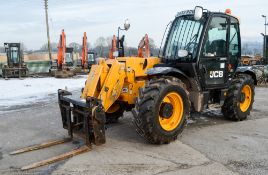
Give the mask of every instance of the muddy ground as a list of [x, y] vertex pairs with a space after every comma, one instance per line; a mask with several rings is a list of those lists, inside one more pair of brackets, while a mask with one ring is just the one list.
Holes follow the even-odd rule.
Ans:
[[201, 114], [193, 114], [188, 121], [188, 125], [179, 139], [171, 144], [158, 146], [148, 144], [135, 133], [135, 129], [131, 123], [132, 117], [132, 113], [125, 113], [123, 118], [118, 123], [107, 126], [106, 136], [107, 140], [106, 144], [98, 147], [94, 146], [92, 151], [76, 156], [70, 159], [32, 170], [28, 171], [19, 171], [20, 167], [38, 161], [66, 152], [82, 144], [78, 139], [73, 142], [45, 149], [15, 156], [9, 156], [9, 152], [19, 148], [53, 139], [59, 139], [67, 136], [66, 130], [62, 129], [60, 116], [56, 97], [51, 99], [47, 102], [24, 106], [19, 106], [4, 110], [0, 115], [0, 174], [92, 174], [177, 174], [219, 174], [268, 175], [268, 169], [268, 88], [256, 88], [256, 94], [254, 108], [250, 116], [246, 121], [240, 122], [233, 122], [225, 120], [222, 116], [219, 110], [208, 111]]

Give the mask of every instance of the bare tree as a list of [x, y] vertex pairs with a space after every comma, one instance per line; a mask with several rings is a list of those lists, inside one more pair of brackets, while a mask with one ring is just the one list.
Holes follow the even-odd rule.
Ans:
[[96, 53], [97, 53], [99, 57], [107, 57], [109, 52], [109, 51], [106, 41], [104, 37], [100, 37], [96, 39], [94, 46], [95, 46], [94, 49]]
[[25, 52], [26, 50], [27, 52], [27, 48], [25, 44], [23, 43], [25, 42], [20, 42], [20, 49]]
[[82, 48], [83, 47], [79, 44], [75, 42], [73, 42], [69, 44], [69, 47], [72, 47], [74, 50], [74, 52], [80, 52]]
[[125, 52], [127, 57], [128, 56], [137, 56], [138, 53], [138, 49], [134, 47], [126, 47]]
[[248, 44], [246, 42], [244, 45], [243, 43], [242, 50], [242, 55], [248, 55], [249, 51]]
[[0, 53], [4, 53], [5, 52], [5, 48], [2, 46], [0, 46]]
[[100, 37], [96, 39], [94, 46], [96, 47], [100, 46], [103, 47], [107, 46], [107, 45], [106, 41], [104, 37]]
[[[50, 42], [51, 51], [53, 52], [57, 52], [58, 48], [57, 47], [58, 44], [54, 42], [52, 42], [51, 44]], [[47, 51], [48, 49], [48, 44], [46, 44], [48, 43], [44, 44], [40, 47], [40, 51]]]
[[108, 47], [111, 48], [111, 47], [113, 36], [109, 36], [107, 37], [106, 38], [106, 42]]
[[156, 49], [157, 47], [154, 40], [155, 39], [149, 38], [149, 43], [150, 49]]
[[93, 50], [94, 49], [92, 44], [89, 42], [87, 42], [87, 46], [88, 50]]
[[150, 38], [149, 39], [149, 44], [151, 56], [158, 56], [159, 50], [159, 49], [156, 45], [154, 39]]

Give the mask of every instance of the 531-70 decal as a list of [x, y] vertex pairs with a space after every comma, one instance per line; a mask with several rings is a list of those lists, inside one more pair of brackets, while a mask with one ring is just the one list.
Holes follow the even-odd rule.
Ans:
[[210, 71], [210, 78], [222, 78], [223, 76], [223, 71]]

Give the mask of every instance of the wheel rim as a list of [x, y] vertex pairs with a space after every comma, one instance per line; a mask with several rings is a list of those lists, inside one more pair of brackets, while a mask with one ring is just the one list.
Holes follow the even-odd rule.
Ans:
[[118, 104], [114, 104], [105, 112], [109, 113], [113, 113], [119, 110], [120, 109], [120, 105]]
[[250, 86], [249, 85], [245, 85], [242, 90], [242, 95], [243, 93], [244, 97], [243, 101], [240, 102], [240, 108], [242, 112], [246, 112], [250, 106], [251, 105], [252, 97], [252, 91]]
[[167, 131], [171, 131], [175, 129], [180, 123], [182, 119], [184, 107], [183, 109], [183, 101], [181, 97], [178, 93], [172, 92], [168, 94], [167, 94], [162, 101], [162, 103], [169, 103], [172, 105], [173, 109], [172, 115], [168, 118], [165, 118], [159, 114], [159, 121], [160, 125], [163, 129]]

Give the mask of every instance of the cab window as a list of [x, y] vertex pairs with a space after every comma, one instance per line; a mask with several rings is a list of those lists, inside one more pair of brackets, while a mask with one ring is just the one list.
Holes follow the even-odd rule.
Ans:
[[227, 57], [227, 40], [228, 26], [228, 22], [226, 18], [222, 17], [213, 17], [209, 26], [209, 28], [206, 37], [205, 42], [202, 53], [204, 57]]
[[230, 30], [229, 47], [230, 62], [233, 66], [238, 64], [239, 57], [240, 53], [239, 40], [240, 39], [239, 36], [240, 36], [239, 31], [239, 23], [237, 19], [233, 18], [231, 18]]

